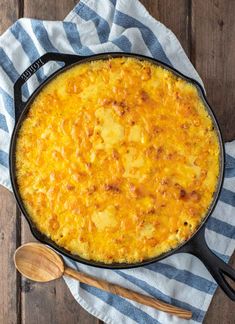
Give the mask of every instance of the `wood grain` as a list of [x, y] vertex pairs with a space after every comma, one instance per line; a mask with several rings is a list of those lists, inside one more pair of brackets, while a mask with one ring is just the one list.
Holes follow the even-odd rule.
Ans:
[[[235, 97], [233, 89], [235, 78], [235, 41], [233, 36], [235, 29], [234, 13], [235, 11], [235, 2], [227, 0], [218, 0], [214, 1], [210, 0], [192, 0], [189, 7], [190, 35], [189, 39], [190, 43], [190, 58], [203, 80], [207, 91], [208, 98], [215, 112], [221, 126], [224, 139], [225, 141], [235, 139]], [[234, 323], [235, 313], [235, 308], [232, 301], [227, 298], [220, 288], [218, 288], [213, 299], [205, 318], [204, 324], [230, 324]], [[235, 252], [230, 263], [235, 268]]]
[[[220, 288], [217, 288], [217, 290], [212, 300], [211, 304], [204, 320], [204, 324], [234, 324], [235, 315], [235, 311], [234, 302], [228, 299]], [[229, 263], [234, 269], [235, 267], [235, 253], [233, 253], [233, 255]], [[235, 289], [234, 285], [233, 286]]]
[[168, 28], [172, 30], [179, 40], [186, 53], [189, 54], [190, 41], [189, 40], [190, 36], [189, 34], [190, 30], [189, 25], [190, 21], [189, 14], [190, 5], [190, 1], [186, 0], [174, 0], [176, 1], [168, 0], [141, 0], [142, 3], [150, 13], [153, 16], [168, 27]]
[[15, 201], [11, 193], [7, 190], [2, 187], [0, 187], [0, 258], [1, 265], [0, 278], [0, 323], [8, 324], [15, 323], [19, 323], [20, 317], [20, 294], [17, 283], [19, 282], [19, 277], [15, 269], [13, 261], [13, 254], [16, 248], [19, 243], [19, 234], [16, 229], [17, 220], [16, 217], [16, 208]]
[[235, 138], [235, 87], [235, 21], [234, 17], [235, 9], [235, 1], [225, 0], [192, 0], [192, 58], [195, 65], [205, 84], [209, 101], [213, 107], [222, 129], [222, 133], [225, 141], [231, 140]]
[[19, 8], [18, 1], [16, 0], [1, 0], [0, 3], [0, 34], [1, 34], [13, 23], [19, 18]]
[[24, 0], [24, 8], [23, 12], [25, 17], [40, 19], [49, 20], [63, 20], [65, 17], [73, 8], [79, 1], [77, 0], [66, 0], [60, 1], [50, 0], [44, 1], [46, 0], [39, 0], [35, 1], [29, 0]]
[[[1, 268], [0, 275], [0, 323], [9, 324], [20, 324], [21, 302], [19, 286], [20, 278], [15, 269], [12, 258], [14, 251], [20, 242], [20, 233], [17, 228], [18, 223], [15, 200], [9, 191], [0, 186], [0, 258]], [[17, 0], [0, 0], [0, 35], [19, 17], [19, 8]]]
[[37, 282], [49, 282], [60, 278], [61, 279], [64, 273], [64, 263], [62, 257], [50, 248], [45, 245], [38, 242], [29, 242], [18, 247], [14, 254], [14, 263], [17, 269], [24, 277]]
[[65, 274], [81, 282], [89, 285], [103, 290], [111, 293], [137, 302], [154, 308], [168, 313], [184, 319], [189, 319], [193, 316], [191, 312], [181, 308], [172, 305], [156, 299], [146, 295], [141, 294], [115, 284], [112, 284], [106, 281], [92, 277], [88, 275], [74, 270], [66, 267], [65, 270]]

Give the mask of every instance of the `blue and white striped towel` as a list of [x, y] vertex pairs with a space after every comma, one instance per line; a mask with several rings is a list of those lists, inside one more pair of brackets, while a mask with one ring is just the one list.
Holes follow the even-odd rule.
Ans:
[[[43, 21], [28, 19], [20, 19], [0, 37], [0, 183], [11, 190], [8, 168], [8, 154], [10, 137], [14, 124], [13, 85], [19, 76], [33, 61], [46, 52], [54, 52], [75, 53], [83, 55], [108, 51], [122, 51], [138, 53], [154, 57], [173, 66], [185, 74], [202, 82], [173, 33], [159, 22], [152, 18], [143, 6], [136, 0], [82, 0], [73, 10], [63, 22]], [[202, 322], [211, 300], [217, 286], [201, 262], [193, 256], [184, 254], [177, 254], [155, 264], [131, 270], [103, 270], [79, 264], [66, 259], [67, 263], [80, 270], [123, 286], [153, 296], [193, 311], [193, 317], [190, 323]], [[72, 279], [65, 279], [75, 299], [89, 312], [107, 323], [117, 324], [132, 323], [184, 323], [184, 321], [153, 309], [102, 291], [84, 284], [80, 284]], [[235, 141], [226, 144], [226, 154], [227, 160], [224, 186], [217, 206], [207, 225], [206, 236], [208, 244], [221, 258], [227, 261], [233, 252], [235, 245]], [[38, 72], [36, 77], [30, 79], [25, 94], [30, 93], [46, 75], [56, 68], [55, 64], [50, 67], [46, 66]]]

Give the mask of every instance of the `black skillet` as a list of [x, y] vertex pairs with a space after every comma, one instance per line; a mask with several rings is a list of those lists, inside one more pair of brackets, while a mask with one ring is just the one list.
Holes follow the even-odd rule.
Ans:
[[[47, 53], [34, 62], [20, 77], [16, 82], [14, 86], [14, 97], [16, 121], [15, 127], [12, 135], [10, 149], [10, 174], [12, 187], [16, 200], [21, 211], [24, 215], [28, 222], [32, 233], [36, 239], [43, 243], [47, 244], [64, 255], [76, 261], [92, 266], [101, 268], [118, 269], [125, 269], [143, 266], [163, 259], [175, 253], [189, 253], [194, 255], [202, 261], [216, 281], [230, 299], [235, 300], [235, 291], [231, 285], [225, 280], [225, 275], [235, 282], [235, 270], [228, 265], [219, 258], [209, 249], [205, 240], [205, 225], [209, 218], [218, 200], [222, 186], [224, 177], [224, 148], [220, 130], [215, 117], [208, 103], [203, 89], [199, 83], [194, 80], [187, 77], [175, 69], [155, 59], [135, 54], [123, 53], [106, 53], [84, 57], [75, 55], [55, 53]], [[17, 187], [15, 164], [15, 151], [18, 132], [23, 121], [26, 117], [31, 104], [41, 89], [57, 75], [74, 65], [95, 60], [106, 59], [123, 56], [128, 57], [134, 57], [141, 60], [147, 60], [170, 71], [196, 86], [197, 89], [213, 122], [215, 130], [218, 136], [220, 148], [220, 169], [217, 187], [213, 197], [213, 200], [204, 219], [195, 233], [184, 243], [172, 250], [157, 257], [132, 264], [118, 264], [120, 263], [106, 264], [90, 260], [86, 260], [78, 256], [72, 254], [68, 251], [60, 247], [54, 242], [38, 231], [35, 225], [32, 221], [25, 208]], [[25, 103], [22, 98], [22, 87], [31, 76], [45, 64], [52, 61], [57, 62], [61, 62], [65, 65], [60, 68], [43, 82], [30, 97]]]

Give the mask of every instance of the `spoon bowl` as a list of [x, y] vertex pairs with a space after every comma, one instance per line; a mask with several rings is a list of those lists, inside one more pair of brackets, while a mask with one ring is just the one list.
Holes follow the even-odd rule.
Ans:
[[28, 243], [21, 246], [15, 251], [14, 258], [14, 262], [17, 269], [23, 276], [34, 281], [39, 282], [48, 282], [59, 278], [63, 276], [65, 268], [64, 263], [61, 257], [55, 252], [51, 249], [39, 243]]

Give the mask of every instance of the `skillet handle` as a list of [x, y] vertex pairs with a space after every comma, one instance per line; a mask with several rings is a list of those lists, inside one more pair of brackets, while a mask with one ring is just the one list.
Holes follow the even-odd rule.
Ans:
[[[55, 53], [51, 52], [52, 53], [47, 53], [42, 56], [33, 63], [23, 72], [14, 85], [14, 95], [15, 115], [16, 121], [17, 121], [23, 109], [27, 103], [28, 99], [25, 103], [22, 99], [22, 87], [25, 82], [33, 75], [44, 65], [48, 62], [51, 61], [63, 62], [66, 66], [70, 65], [84, 58], [83, 57], [77, 55], [67, 54]], [[59, 70], [61, 69], [58, 69], [55, 73]]]
[[186, 245], [182, 247], [179, 252], [183, 252], [192, 254], [199, 258], [203, 263], [209, 271], [215, 280], [228, 297], [235, 302], [235, 291], [231, 285], [227, 281], [225, 278], [225, 274], [227, 276], [235, 282], [235, 269], [228, 265], [213, 253], [209, 248], [206, 242], [205, 237], [205, 225]]

